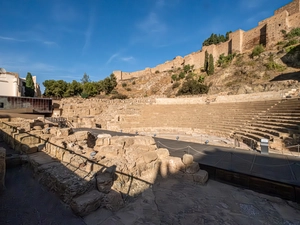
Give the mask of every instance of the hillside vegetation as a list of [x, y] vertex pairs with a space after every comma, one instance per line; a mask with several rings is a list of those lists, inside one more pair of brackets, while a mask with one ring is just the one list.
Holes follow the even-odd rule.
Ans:
[[119, 81], [115, 91], [123, 96], [134, 97], [144, 97], [154, 95], [173, 97], [180, 95], [215, 94], [239, 94], [269, 91], [278, 91], [290, 88], [297, 88], [300, 80], [300, 28], [296, 28], [285, 35], [285, 39], [272, 46], [267, 49], [261, 45], [256, 46], [253, 50], [242, 54], [236, 54], [222, 55], [217, 59], [212, 59], [213, 67], [213, 74], [209, 72], [211, 65], [211, 56], [206, 57], [205, 67], [195, 71], [194, 65], [184, 65], [180, 68], [163, 72], [156, 71], [154, 74], [133, 78], [127, 80]]

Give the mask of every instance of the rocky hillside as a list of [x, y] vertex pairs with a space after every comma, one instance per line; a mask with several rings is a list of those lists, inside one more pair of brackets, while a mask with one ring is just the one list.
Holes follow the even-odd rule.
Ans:
[[234, 54], [227, 56], [222, 56], [218, 59], [214, 59], [215, 70], [213, 75], [208, 76], [204, 69], [194, 70], [192, 65], [183, 65], [182, 68], [178, 68], [165, 72], [161, 72], [157, 71], [153, 74], [121, 81], [119, 81], [116, 91], [121, 94], [131, 97], [143, 97], [155, 95], [171, 97], [175, 97], [177, 94], [188, 87], [183, 84], [188, 82], [192, 83], [194, 82], [208, 87], [208, 94], [240, 94], [269, 91], [278, 91], [293, 88], [298, 88], [300, 79], [300, 36], [288, 38], [267, 49], [259, 46], [251, 51], [240, 54]]

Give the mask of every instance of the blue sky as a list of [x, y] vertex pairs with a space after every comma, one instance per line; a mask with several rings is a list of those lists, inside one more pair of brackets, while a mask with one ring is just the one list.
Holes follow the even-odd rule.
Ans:
[[230, 30], [242, 29], [246, 31], [255, 27], [259, 21], [272, 15], [276, 9], [292, 1], [289, 0], [154, 0], [1, 0], [0, 5], [0, 66], [11, 72], [17, 72], [22, 77], [26, 77], [27, 71], [37, 76], [38, 83], [42, 84], [44, 80], [50, 79], [71, 81], [75, 80], [79, 81], [85, 72], [90, 76], [91, 80], [96, 81], [101, 80], [110, 75], [113, 70], [121, 70], [131, 72], [149, 67], [153, 67], [179, 55], [183, 56], [200, 49], [203, 41], [213, 33], [224, 34]]

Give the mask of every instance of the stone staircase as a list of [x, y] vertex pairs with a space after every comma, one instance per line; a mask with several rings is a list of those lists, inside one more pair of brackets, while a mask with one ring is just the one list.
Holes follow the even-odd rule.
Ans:
[[217, 135], [223, 137], [237, 138], [253, 148], [260, 149], [260, 144], [261, 139], [268, 139], [270, 143], [270, 147], [279, 150], [287, 150], [285, 147], [295, 142], [299, 135], [300, 115], [300, 101], [296, 98], [287, 98], [274, 100], [245, 102], [227, 103], [218, 103], [216, 102], [208, 104], [172, 105], [170, 104], [166, 105], [158, 104], [139, 106], [139, 112], [132, 115], [123, 112], [122, 120], [118, 124], [123, 131], [144, 131], [173, 130], [179, 132], [182, 130], [197, 130], [209, 134]]

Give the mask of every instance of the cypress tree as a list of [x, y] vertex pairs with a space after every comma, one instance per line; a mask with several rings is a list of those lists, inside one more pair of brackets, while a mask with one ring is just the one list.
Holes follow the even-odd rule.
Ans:
[[212, 54], [209, 55], [208, 69], [207, 74], [210, 75], [214, 74], [214, 59]]
[[208, 68], [208, 63], [209, 55], [207, 51], [205, 51], [204, 67], [204, 71], [207, 72]]
[[26, 78], [25, 92], [25, 96], [28, 97], [34, 97], [35, 89], [34, 83], [32, 77], [31, 73], [29, 72], [28, 71]]

